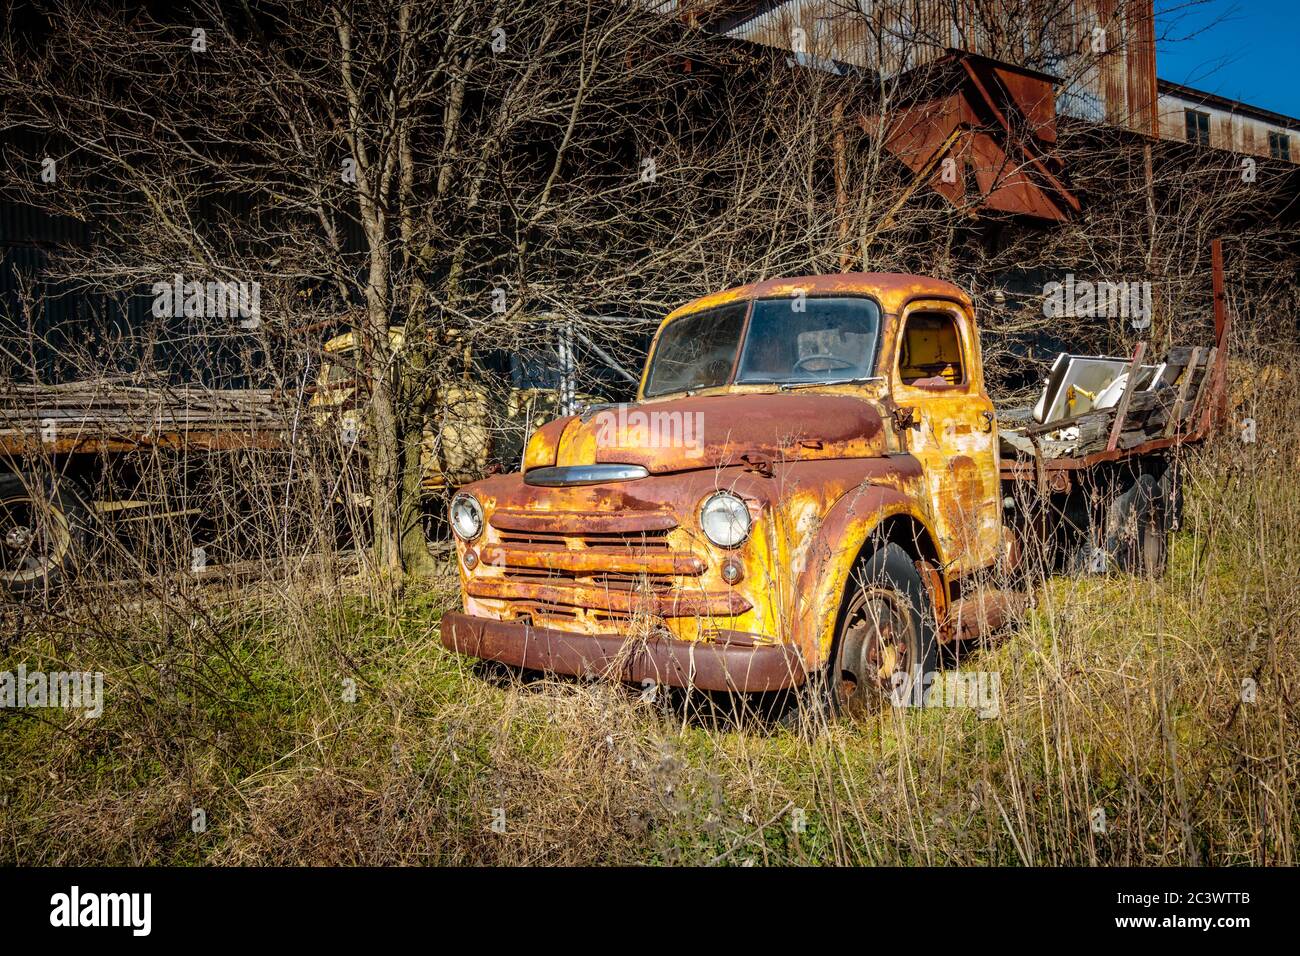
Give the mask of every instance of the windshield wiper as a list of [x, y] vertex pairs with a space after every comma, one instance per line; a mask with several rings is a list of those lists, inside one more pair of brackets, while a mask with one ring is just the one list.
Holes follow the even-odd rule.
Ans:
[[884, 377], [878, 376], [850, 378], [843, 379], [777, 383], [779, 390], [789, 390], [819, 386], [828, 386], [848, 384], [862, 384], [874, 381], [882, 381]]

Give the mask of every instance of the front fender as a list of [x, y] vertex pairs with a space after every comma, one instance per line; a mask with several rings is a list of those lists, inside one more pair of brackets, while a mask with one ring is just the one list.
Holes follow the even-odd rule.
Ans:
[[895, 515], [905, 515], [923, 528], [932, 543], [935, 539], [932, 528], [917, 506], [917, 499], [906, 488], [865, 484], [847, 493], [834, 504], [802, 551], [795, 551], [793, 563], [798, 605], [793, 617], [791, 639], [799, 648], [809, 673], [823, 666], [829, 656], [844, 592], [851, 571], [868, 540], [884, 520]]

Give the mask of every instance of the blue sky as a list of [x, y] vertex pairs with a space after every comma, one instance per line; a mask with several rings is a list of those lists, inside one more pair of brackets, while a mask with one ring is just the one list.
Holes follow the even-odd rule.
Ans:
[[1300, 119], [1300, 79], [1295, 68], [1300, 51], [1300, 0], [1156, 0], [1157, 71], [1159, 77]]

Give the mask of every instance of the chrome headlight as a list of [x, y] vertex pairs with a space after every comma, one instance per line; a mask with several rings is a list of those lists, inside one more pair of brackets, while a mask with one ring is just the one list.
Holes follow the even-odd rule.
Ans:
[[453, 530], [458, 537], [466, 541], [472, 541], [481, 534], [483, 527], [483, 507], [473, 495], [466, 493], [459, 493], [453, 497], [450, 508], [450, 520]]
[[701, 528], [712, 543], [722, 548], [733, 548], [744, 542], [750, 533], [752, 521], [748, 508], [741, 498], [729, 491], [719, 491], [706, 499], [701, 508], [700, 517]]

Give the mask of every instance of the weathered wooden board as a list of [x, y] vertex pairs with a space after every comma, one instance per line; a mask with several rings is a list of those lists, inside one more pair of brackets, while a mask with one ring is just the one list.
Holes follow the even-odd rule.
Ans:
[[121, 450], [142, 446], [226, 448], [273, 446], [291, 423], [290, 408], [278, 390], [220, 390], [162, 385], [128, 385], [97, 380], [45, 386], [10, 384], [0, 389], [0, 452], [19, 453]]

